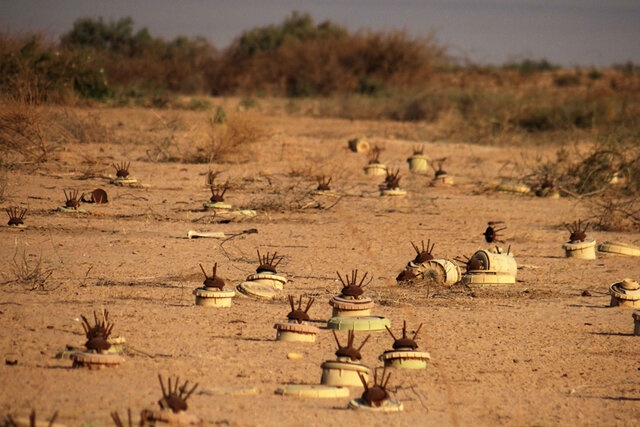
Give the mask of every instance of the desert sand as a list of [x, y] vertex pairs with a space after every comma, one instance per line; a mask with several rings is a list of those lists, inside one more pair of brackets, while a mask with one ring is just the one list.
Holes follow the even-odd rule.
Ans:
[[[440, 425], [637, 425], [640, 414], [640, 337], [633, 335], [632, 308], [609, 307], [608, 286], [627, 277], [640, 278], [639, 258], [602, 254], [595, 260], [566, 259], [562, 246], [569, 234], [563, 224], [591, 216], [588, 204], [573, 197], [552, 199], [494, 191], [503, 178], [524, 173], [521, 164], [555, 154], [556, 146], [478, 146], [461, 141], [431, 140], [425, 124], [291, 117], [277, 111], [262, 116], [269, 135], [232, 163], [196, 164], [158, 160], [149, 154], [169, 136], [163, 124], [172, 119], [182, 123], [164, 146], [180, 154], [192, 149], [210, 112], [86, 108], [73, 114], [95, 118], [109, 138], [60, 145], [46, 164], [17, 166], [8, 172], [3, 207], [27, 207], [24, 230], [1, 227], [0, 343], [4, 363], [0, 364], [0, 415], [26, 416], [33, 408], [42, 420], [59, 410], [57, 422], [70, 426], [112, 426], [110, 412], [156, 408], [161, 395], [157, 374], [198, 382], [198, 390], [188, 399], [189, 412], [201, 417], [204, 425], [259, 426], [348, 425], [396, 426]], [[277, 395], [274, 390], [285, 384], [319, 384], [322, 361], [334, 359], [336, 347], [331, 331], [323, 327], [332, 314], [328, 301], [342, 289], [336, 271], [347, 273], [354, 269], [374, 277], [365, 293], [374, 300], [373, 314], [388, 318], [395, 334], [406, 320], [410, 332], [423, 325], [417, 340], [420, 349], [432, 356], [425, 370], [393, 370], [388, 388], [404, 407], [402, 412], [383, 414], [346, 408], [363, 390], [353, 387], [348, 398], [313, 399]], [[489, 247], [482, 235], [488, 221], [504, 221], [503, 246], [510, 246], [519, 265], [516, 284], [490, 287], [398, 286], [395, 277], [415, 255], [411, 242], [435, 241], [434, 256], [449, 259]], [[192, 292], [204, 279], [198, 265], [218, 265], [218, 273], [232, 290], [257, 268], [257, 250], [284, 257], [277, 270], [289, 279], [278, 299], [267, 301], [236, 296], [230, 308], [197, 307]], [[79, 317], [106, 308], [114, 325], [113, 334], [126, 338], [125, 362], [117, 368], [100, 370], [72, 369], [69, 358], [55, 358], [67, 345], [82, 346], [86, 341]], [[275, 342], [274, 323], [285, 320], [289, 308], [286, 295], [316, 297], [309, 312], [313, 324], [321, 328], [316, 343]], [[364, 175], [366, 155], [349, 151], [347, 141], [355, 136], [384, 147], [380, 160], [399, 172], [406, 197], [381, 197], [378, 188], [383, 178]], [[256, 209], [256, 217], [223, 222], [201, 207], [211, 195], [204, 178], [209, 169], [220, 171], [218, 181], [230, 180], [225, 201], [238, 209]], [[431, 187], [432, 171], [425, 175], [411, 174], [405, 160], [419, 144], [431, 159], [446, 157], [445, 168], [456, 184]], [[82, 204], [87, 214], [57, 212], [67, 189], [89, 190], [104, 188], [110, 197], [108, 205]], [[25, 255], [32, 266], [38, 262], [53, 273], [40, 290], [14, 282], [14, 261]], [[364, 365], [383, 366], [377, 357], [394, 343], [387, 332], [374, 332], [362, 350]], [[112, 162], [131, 161], [130, 171], [142, 185], [133, 188], [110, 185], [115, 173]], [[640, 244], [640, 234], [587, 230], [592, 239]], [[319, 175], [332, 176], [331, 187], [338, 199], [312, 195]], [[224, 232], [228, 239], [187, 239], [188, 230]], [[358, 344], [370, 333], [356, 332]], [[288, 359], [289, 353], [300, 353], [302, 358]]]

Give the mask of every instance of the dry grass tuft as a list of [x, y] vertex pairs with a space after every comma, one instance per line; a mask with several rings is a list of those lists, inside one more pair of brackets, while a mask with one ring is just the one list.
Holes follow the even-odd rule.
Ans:
[[592, 216], [590, 220], [596, 229], [604, 231], [613, 231], [640, 232], [640, 201], [636, 198], [618, 198], [609, 196], [603, 199], [594, 199], [591, 203], [591, 208]]
[[232, 114], [228, 114], [223, 122], [218, 121], [215, 117], [210, 119], [209, 124], [208, 140], [201, 144], [193, 154], [187, 157], [187, 161], [193, 163], [235, 163], [247, 161], [254, 153], [254, 144], [261, 141], [268, 136], [268, 130], [262, 118], [250, 112], [237, 112]]
[[53, 273], [53, 268], [45, 267], [41, 255], [27, 254], [24, 249], [21, 254], [17, 248], [10, 266], [10, 271], [13, 277], [4, 283], [16, 283], [24, 286], [31, 290], [45, 290], [48, 280]]

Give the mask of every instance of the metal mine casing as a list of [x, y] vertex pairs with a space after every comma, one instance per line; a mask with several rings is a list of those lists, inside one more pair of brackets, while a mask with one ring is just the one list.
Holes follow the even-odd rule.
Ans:
[[193, 293], [196, 297], [196, 305], [208, 307], [230, 307], [232, 299], [235, 295], [234, 290], [219, 290], [216, 288], [210, 288], [202, 287], [194, 290]]
[[564, 243], [562, 247], [565, 251], [566, 257], [571, 257], [581, 259], [591, 260], [596, 259], [596, 241], [592, 239], [587, 239], [582, 242], [568, 242]]
[[640, 256], [640, 247], [628, 244], [616, 242], [604, 242], [598, 245], [598, 252], [603, 252], [631, 256]]
[[387, 318], [376, 316], [350, 317], [351, 316], [342, 317], [339, 316], [333, 317], [327, 322], [327, 329], [343, 330], [366, 331], [383, 331], [385, 328], [390, 326], [390, 322]]
[[429, 168], [429, 159], [426, 155], [415, 154], [408, 158], [407, 161], [408, 162], [410, 171], [416, 173], [424, 173], [428, 172]]
[[375, 176], [386, 176], [387, 171], [387, 167], [385, 165], [377, 163], [371, 163], [373, 164], [368, 164], [364, 169], [366, 175]]
[[320, 365], [323, 370], [320, 384], [332, 386], [347, 386], [362, 387], [362, 383], [358, 373], [363, 374], [365, 381], [368, 381], [370, 371], [368, 367], [360, 364], [347, 361], [337, 360], [333, 361], [325, 361]]
[[136, 178], [132, 177], [128, 176], [130, 177], [118, 177], [111, 180], [110, 183], [117, 186], [134, 186], [138, 184], [138, 180]]
[[631, 279], [625, 279], [622, 281], [611, 285], [609, 291], [611, 298], [610, 307], [620, 306], [636, 308], [640, 308], [640, 285], [638, 282]]
[[223, 210], [227, 211], [232, 209], [232, 205], [222, 202], [207, 202], [203, 203], [204, 208], [209, 209], [219, 210]]
[[381, 196], [400, 197], [406, 196], [407, 192], [404, 190], [399, 188], [395, 188], [393, 189], [382, 189], [381, 192]]
[[280, 323], [276, 323], [273, 327], [277, 330], [276, 341], [297, 342], [315, 342], [317, 334], [319, 333], [319, 329], [315, 326], [304, 324], [300, 324], [296, 322], [284, 322]]
[[483, 270], [478, 270], [476, 271], [470, 271], [462, 276], [462, 282], [467, 285], [490, 285], [515, 284], [515, 277], [509, 274]]
[[348, 397], [350, 392], [348, 388], [314, 384], [287, 384], [277, 389], [274, 393], [285, 396], [292, 396], [308, 398], [341, 398]]
[[396, 350], [386, 351], [378, 358], [383, 361], [385, 367], [403, 368], [410, 369], [422, 369], [426, 368], [428, 360], [430, 360], [430, 355], [428, 352], [424, 352], [409, 349], [405, 350]]
[[72, 354], [73, 366], [74, 368], [81, 367], [86, 367], [90, 369], [100, 369], [108, 367], [113, 367], [117, 366], [125, 361], [123, 357], [115, 353], [107, 354], [80, 352]]
[[486, 250], [479, 250], [474, 253], [471, 259], [480, 261], [484, 267], [484, 271], [507, 274], [515, 278], [517, 275], [517, 264], [515, 258], [511, 255], [500, 253], [496, 253]]
[[461, 271], [458, 265], [448, 260], [442, 259], [433, 259], [429, 260], [422, 264], [426, 270], [430, 269], [434, 270], [438, 278], [443, 284], [448, 285], [453, 285], [461, 280]]
[[333, 308], [332, 316], [347, 317], [355, 317], [368, 316], [371, 314], [371, 310], [374, 306], [374, 302], [369, 297], [363, 297], [359, 299], [354, 299], [347, 297], [339, 296], [335, 296], [330, 299], [329, 303]]
[[370, 145], [365, 139], [359, 138], [355, 138], [348, 141], [348, 145], [351, 151], [359, 153], [366, 153], [370, 151]]
[[354, 399], [350, 401], [348, 407], [352, 409], [365, 410], [377, 412], [397, 412], [403, 410], [403, 404], [392, 397], [383, 402], [381, 406], [371, 406], [368, 404], [361, 398]]
[[270, 285], [276, 289], [281, 291], [284, 287], [284, 284], [286, 284], [287, 280], [285, 277], [275, 274], [266, 272], [262, 272], [249, 275], [246, 280], [250, 282], [258, 282]]

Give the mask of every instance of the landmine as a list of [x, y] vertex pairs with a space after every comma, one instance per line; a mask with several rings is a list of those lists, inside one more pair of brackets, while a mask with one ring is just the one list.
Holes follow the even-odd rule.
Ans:
[[348, 331], [348, 339], [346, 347], [341, 345], [334, 330], [332, 330], [338, 349], [335, 353], [337, 359], [325, 361], [321, 365], [322, 370], [321, 383], [322, 385], [343, 387], [348, 386], [360, 387], [362, 384], [360, 376], [368, 379], [370, 371], [368, 367], [360, 363], [362, 357], [360, 351], [370, 337], [368, 335], [357, 349], [353, 346], [355, 334], [352, 330]]
[[368, 297], [363, 296], [364, 288], [371, 280], [365, 284], [368, 273], [365, 273], [358, 283], [358, 271], [353, 269], [350, 278], [347, 274], [344, 279], [338, 271], [337, 274], [343, 286], [340, 294], [335, 296], [330, 299], [329, 304], [333, 307], [332, 314], [333, 317], [328, 321], [327, 326], [330, 329], [345, 330], [382, 330], [389, 325], [389, 321], [382, 317], [371, 316], [371, 310], [374, 306], [374, 302]]
[[311, 195], [318, 196], [322, 196], [330, 198], [336, 198], [340, 196], [339, 194], [331, 190], [330, 186], [331, 180], [332, 182], [332, 177], [321, 176], [316, 179], [318, 184], [315, 190], [311, 192]]
[[202, 287], [196, 288], [193, 292], [196, 298], [195, 303], [200, 306], [211, 307], [230, 307], [232, 302], [232, 298], [235, 297], [235, 291], [226, 289], [224, 280], [217, 276], [217, 263], [215, 263], [212, 270], [212, 277], [208, 276], [201, 264], [200, 267], [205, 277]]
[[424, 155], [424, 146], [417, 146], [413, 148], [413, 152], [411, 156], [407, 160], [408, 165], [409, 169], [412, 173], [420, 174], [424, 174], [428, 172], [429, 168], [429, 160], [428, 156]]
[[373, 411], [382, 412], [395, 412], [403, 410], [403, 404], [392, 396], [387, 389], [387, 385], [391, 375], [391, 372], [387, 376], [385, 367], [381, 376], [379, 379], [377, 367], [374, 371], [374, 381], [372, 386], [369, 386], [368, 381], [364, 376], [360, 375], [360, 379], [363, 386], [364, 390], [360, 398], [354, 399], [349, 403], [348, 407], [352, 409]]
[[379, 161], [379, 157], [382, 150], [379, 146], [374, 146], [368, 153], [368, 164], [364, 167], [364, 171], [366, 175], [371, 176], [383, 176], [387, 175], [387, 167]]
[[597, 246], [599, 252], [630, 256], [640, 256], [640, 247], [624, 243], [616, 242], [604, 242]]
[[363, 138], [354, 138], [350, 140], [349, 139], [348, 144], [349, 148], [352, 152], [361, 153], [368, 153], [370, 150], [370, 144]]
[[[188, 381], [181, 385], [179, 383], [179, 379], [177, 376], [172, 387], [171, 377], [168, 378], [166, 390], [161, 376], [158, 375], [162, 390], [163, 397], [158, 402], [160, 410], [144, 410], [141, 417], [143, 422], [149, 422], [149, 425], [164, 424], [172, 426], [202, 425], [202, 420], [195, 415], [187, 412], [188, 406], [186, 401], [193, 393], [198, 386], [197, 382], [189, 391], [188, 386]], [[141, 425], [148, 425], [142, 423], [141, 421]]]
[[8, 214], [9, 220], [7, 224], [8, 228], [19, 229], [24, 229], [27, 227], [24, 223], [24, 217], [28, 209], [24, 208], [14, 207], [10, 207], [5, 209], [6, 213]]
[[572, 224], [564, 224], [571, 234], [568, 242], [564, 243], [562, 247], [565, 251], [566, 258], [567, 257], [589, 260], [596, 259], [596, 241], [592, 239], [588, 239], [586, 236], [586, 231], [589, 225], [588, 221], [583, 228], [581, 220], [577, 220]]
[[66, 190], [63, 190], [65, 195], [65, 205], [60, 206], [56, 209], [58, 212], [69, 213], [87, 213], [87, 211], [80, 207], [80, 200], [78, 197], [78, 190], [69, 190], [68, 194]]
[[609, 291], [611, 298], [610, 305], [611, 307], [620, 306], [625, 307], [640, 308], [640, 284], [636, 281], [630, 278], [626, 278], [620, 282], [615, 283], [610, 286]]
[[112, 166], [116, 172], [116, 177], [109, 182], [113, 185], [125, 187], [138, 187], [139, 183], [138, 179], [132, 176], [129, 171], [130, 162], [124, 162], [119, 163], [113, 163]]
[[399, 181], [400, 183], [399, 168], [395, 172], [391, 172], [387, 171], [386, 176], [384, 183], [379, 186], [381, 196], [402, 197], [406, 196], [407, 192], [399, 187]]
[[472, 285], [491, 285], [514, 284], [516, 280], [517, 270], [517, 264], [515, 258], [509, 253], [496, 253], [486, 250], [479, 250], [474, 253], [467, 263], [467, 271], [462, 277], [463, 284]]
[[430, 185], [434, 187], [452, 185], [454, 184], [454, 178], [447, 173], [447, 172], [442, 169], [442, 164], [440, 163], [439, 168], [435, 172], [434, 178], [432, 180]]
[[282, 261], [282, 257], [278, 258], [276, 251], [271, 258], [268, 252], [266, 256], [262, 256], [258, 250], [259, 265], [255, 273], [248, 276], [245, 281], [238, 285], [236, 289], [240, 293], [246, 296], [253, 297], [259, 299], [273, 299], [282, 292], [287, 281], [286, 277], [277, 274], [276, 267]]
[[390, 328], [386, 328], [389, 333], [394, 340], [393, 346], [393, 350], [387, 350], [379, 356], [379, 359], [384, 362], [384, 366], [388, 367], [414, 369], [425, 369], [430, 358], [430, 353], [417, 350], [418, 346], [415, 340], [422, 326], [422, 322], [414, 333], [413, 338], [408, 338], [406, 331], [406, 321], [403, 321], [402, 338], [396, 338], [393, 334]]
[[302, 296], [300, 296], [297, 309], [296, 309], [293, 296], [289, 295], [288, 299], [290, 304], [291, 310], [287, 316], [288, 321], [276, 323], [273, 327], [277, 330], [276, 341], [303, 342], [315, 342], [319, 330], [317, 327], [307, 324], [310, 319], [308, 312], [314, 301], [314, 298], [309, 298], [306, 307], [302, 311]]
[[73, 360], [73, 368], [85, 367], [91, 369], [99, 369], [117, 366], [124, 362], [124, 358], [118, 354], [109, 352], [112, 345], [109, 340], [114, 324], [108, 321], [108, 313], [104, 308], [101, 312], [102, 316], [99, 320], [97, 313], [94, 311], [94, 319], [95, 323], [92, 327], [86, 317], [81, 316], [83, 322], [82, 325], [88, 341], [85, 343], [86, 351], [73, 353], [70, 358]]

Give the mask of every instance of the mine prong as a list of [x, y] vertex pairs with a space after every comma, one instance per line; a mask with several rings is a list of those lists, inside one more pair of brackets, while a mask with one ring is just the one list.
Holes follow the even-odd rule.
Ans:
[[361, 344], [357, 350], [358, 350], [358, 352], [360, 351], [369, 339], [371, 335], [368, 335]]
[[343, 286], [348, 286], [348, 276], [345, 275], [346, 279], [347, 277], [347, 282], [346, 284], [342, 277], [338, 271], [336, 271], [337, 274]]
[[[196, 389], [198, 387], [199, 383], [195, 383], [192, 389], [188, 391], [186, 395], [183, 398], [184, 401], [186, 402], [186, 401], [193, 393]], [[181, 389], [181, 394], [187, 387], [188, 382], [187, 380]]]
[[205, 270], [202, 265], [203, 264], [199, 264], [200, 268], [202, 271], [205, 277], [205, 279], [208, 279], [209, 278]]
[[[163, 382], [161, 374], [158, 374], [159, 381], [160, 383], [163, 396], [163, 397], [167, 397], [168, 395], [166, 391], [165, 392], [165, 387]], [[169, 385], [170, 383], [170, 378], [169, 380]]]
[[397, 339], [394, 335], [390, 328], [386, 325], [385, 326], [386, 330], [387, 330], [394, 340], [395, 341], [397, 341]]
[[304, 311], [306, 314], [314, 302], [316, 300], [312, 297], [310, 297], [308, 301], [305, 309]]
[[341, 349], [341, 345], [336, 333], [335, 330], [332, 329], [332, 332], [335, 339], [336, 343], [339, 349], [340, 347]]
[[364, 377], [364, 374], [358, 371], [358, 375], [362, 383], [365, 390], [365, 391], [369, 390], [367, 382]]
[[413, 338], [414, 342], [416, 338], [423, 325], [423, 323], [420, 323], [420, 324], [415, 332], [414, 333]]

